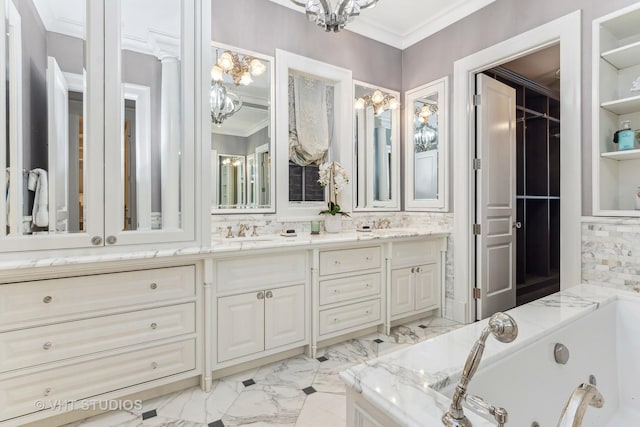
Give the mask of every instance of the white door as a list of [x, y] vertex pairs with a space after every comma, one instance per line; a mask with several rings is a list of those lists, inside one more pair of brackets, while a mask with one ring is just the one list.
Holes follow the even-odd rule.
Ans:
[[414, 310], [414, 300], [413, 275], [411, 268], [393, 269], [391, 276], [391, 315], [393, 316], [404, 313], [409, 312]]
[[516, 144], [515, 131], [516, 125], [515, 90], [510, 87], [482, 74], [478, 74], [476, 87], [480, 98], [476, 119], [476, 153], [481, 163], [476, 175], [476, 221], [480, 226], [480, 233], [476, 238], [476, 287], [481, 288], [481, 297], [477, 300], [476, 315], [478, 320], [488, 317], [496, 311], [503, 311], [514, 307], [516, 302], [515, 242], [516, 238], [513, 226], [516, 216]]
[[439, 287], [439, 268], [438, 264], [431, 264], [427, 265], [421, 265], [416, 268], [414, 275], [415, 297], [415, 310], [421, 310], [438, 306], [440, 298]]
[[257, 291], [244, 294], [218, 298], [218, 320], [217, 324], [218, 350], [218, 362], [221, 362], [243, 356], [256, 353], [264, 350], [264, 291]]
[[265, 291], [265, 318], [264, 322], [265, 344], [265, 349], [270, 349], [279, 347], [301, 341], [305, 339], [305, 298], [304, 285], [297, 285], [295, 286]]
[[67, 231], [68, 225], [68, 174], [69, 143], [68, 84], [54, 57], [48, 57], [47, 70], [47, 99], [48, 121], [48, 186], [49, 231], [53, 232], [60, 231]]

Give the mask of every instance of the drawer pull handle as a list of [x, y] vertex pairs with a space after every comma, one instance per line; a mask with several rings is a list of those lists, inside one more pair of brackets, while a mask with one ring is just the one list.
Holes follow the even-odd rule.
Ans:
[[368, 256], [364, 259], [366, 259], [366, 261], [371, 261], [371, 257]]
[[366, 315], [370, 314], [370, 312], [368, 309], [366, 312], [365, 310], [365, 314], [368, 314]]
[[50, 342], [45, 342], [43, 346], [44, 351], [45, 350], [48, 350], [52, 348], [53, 344]]
[[421, 268], [419, 266], [416, 270], [417, 273], [420, 273], [421, 272]]
[[334, 293], [337, 294], [339, 293], [339, 290], [338, 289], [334, 289]]
[[336, 323], [338, 322], [338, 318], [334, 318], [333, 320], [335, 324]]
[[415, 268], [413, 266], [411, 269], [411, 273], [414, 273], [415, 272]]
[[264, 298], [264, 292], [258, 292], [257, 297], [258, 300], [263, 300]]
[[366, 284], [365, 282], [365, 287], [368, 288], [372, 287], [371, 286], [371, 284], [367, 282]]
[[158, 286], [157, 283], [153, 282], [155, 283], [152, 283], [151, 282], [150, 287], [152, 290], [156, 290]]
[[273, 294], [272, 291], [267, 291], [266, 294], [266, 298], [271, 299], [269, 298], [273, 298]]
[[342, 263], [338, 260], [335, 260], [334, 263], [335, 265], [339, 265]]
[[52, 388], [46, 388], [44, 391], [43, 396], [49, 396], [52, 391]]
[[53, 298], [50, 296], [45, 296], [43, 299], [43, 303], [47, 304], [51, 302]]
[[150, 328], [154, 330], [157, 329], [157, 325], [154, 321], [154, 323], [151, 323]]
[[152, 362], [151, 364], [151, 368], [155, 370], [156, 369], [157, 369], [159, 365], [158, 364], [157, 362]]

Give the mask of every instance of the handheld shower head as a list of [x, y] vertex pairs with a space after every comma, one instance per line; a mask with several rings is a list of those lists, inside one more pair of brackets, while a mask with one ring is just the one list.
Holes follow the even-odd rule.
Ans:
[[509, 343], [515, 340], [518, 334], [518, 328], [514, 319], [508, 314], [501, 312], [497, 312], [489, 318], [488, 326], [495, 339], [503, 343]]

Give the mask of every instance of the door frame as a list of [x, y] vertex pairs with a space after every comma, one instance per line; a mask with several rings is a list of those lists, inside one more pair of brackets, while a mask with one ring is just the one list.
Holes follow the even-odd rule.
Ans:
[[475, 199], [473, 165], [475, 137], [475, 117], [473, 105], [476, 74], [490, 68], [537, 51], [560, 42], [561, 84], [561, 194], [562, 199], [560, 216], [561, 226], [561, 290], [579, 284], [581, 275], [581, 154], [581, 95], [581, 9], [571, 13], [454, 62], [454, 74], [453, 121], [455, 125], [453, 149], [454, 187], [454, 298], [452, 316], [454, 320], [466, 323], [474, 322], [476, 315], [476, 305], [473, 299], [473, 274], [475, 267], [475, 249], [472, 225], [475, 220]]

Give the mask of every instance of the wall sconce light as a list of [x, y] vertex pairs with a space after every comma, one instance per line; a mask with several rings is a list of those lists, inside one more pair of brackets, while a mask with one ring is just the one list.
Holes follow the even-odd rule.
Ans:
[[227, 50], [220, 55], [211, 71], [211, 76], [214, 81], [221, 81], [225, 73], [231, 75], [236, 86], [241, 85], [250, 85], [253, 81], [252, 76], [256, 77], [262, 75], [266, 70], [266, 65], [258, 59], [247, 55], [242, 57]]
[[419, 108], [415, 109], [415, 115], [419, 122], [426, 124], [428, 120], [431, 115], [438, 112], [438, 106], [434, 104], [426, 104]]
[[375, 115], [379, 115], [384, 111], [388, 109], [393, 110], [398, 109], [400, 105], [398, 100], [394, 96], [387, 94], [382, 93], [380, 90], [375, 90], [372, 95], [366, 95], [362, 97], [357, 99], [354, 104], [354, 109], [363, 109], [367, 106], [373, 106]]

